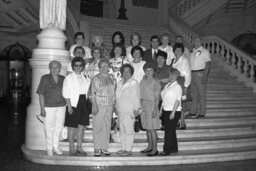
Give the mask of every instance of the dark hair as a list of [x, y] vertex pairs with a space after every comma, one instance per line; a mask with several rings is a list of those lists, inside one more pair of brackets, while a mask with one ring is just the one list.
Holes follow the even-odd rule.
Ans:
[[180, 38], [183, 40], [183, 37], [180, 35], [178, 35], [178, 37], [177, 35], [175, 39]]
[[134, 72], [134, 69], [132, 65], [128, 64], [123, 64], [120, 70], [121, 74], [123, 75], [124, 70], [125, 68], [129, 68], [131, 72], [131, 76], [133, 76]]
[[142, 44], [141, 43], [141, 35], [138, 33], [132, 33], [130, 37], [130, 42], [132, 46], [132, 40], [135, 35], [138, 37], [139, 41], [138, 45]]
[[84, 40], [85, 38], [85, 36], [83, 32], [76, 32], [74, 36], [74, 41], [78, 36], [82, 36]]
[[93, 59], [93, 54], [95, 50], [99, 50], [100, 52], [100, 59], [102, 56], [102, 49], [99, 47], [94, 47], [96, 46], [92, 47], [91, 51], [91, 55]]
[[75, 54], [76, 50], [81, 49], [82, 49], [84, 56], [85, 54], [85, 49], [81, 46], [76, 46], [73, 51], [73, 54]]
[[180, 76], [180, 74], [179, 70], [178, 70], [175, 68], [171, 68], [169, 74], [169, 75], [174, 74], [177, 76], [177, 80]]
[[110, 57], [113, 58], [115, 57], [114, 51], [116, 47], [122, 48], [121, 49], [122, 51], [121, 56], [126, 56], [126, 49], [123, 44], [119, 43], [115, 44], [110, 53]]
[[131, 54], [133, 58], [133, 56], [134, 52], [138, 50], [140, 51], [140, 54], [142, 58], [144, 56], [144, 52], [142, 48], [141, 47], [137, 45], [138, 46], [134, 46], [131, 50]]
[[182, 49], [182, 53], [184, 53], [184, 45], [180, 43], [175, 43], [173, 48], [173, 52], [175, 52], [175, 50], [179, 48]]
[[153, 63], [149, 62], [148, 62], [144, 64], [143, 69], [144, 71], [149, 68], [152, 68], [154, 71], [154, 67], [155, 68]]
[[153, 35], [153, 37], [152, 35], [150, 39], [152, 43], [153, 38], [154, 39], [158, 39], [159, 44], [160, 43], [160, 39], [159, 36], [155, 35]]
[[157, 58], [160, 56], [165, 58], [166, 61], [167, 57], [167, 53], [163, 51], [161, 51], [159, 50], [156, 55], [156, 59]]
[[71, 62], [72, 69], [74, 70], [75, 64], [77, 62], [81, 62], [81, 63], [84, 69], [85, 63], [82, 57], [74, 57]]
[[117, 31], [113, 33], [112, 38], [112, 45], [115, 45], [116, 43], [114, 41], [115, 36], [118, 35], [119, 35], [119, 36], [121, 40], [121, 42], [120, 43], [124, 45], [125, 43], [125, 39], [123, 33], [119, 31]]

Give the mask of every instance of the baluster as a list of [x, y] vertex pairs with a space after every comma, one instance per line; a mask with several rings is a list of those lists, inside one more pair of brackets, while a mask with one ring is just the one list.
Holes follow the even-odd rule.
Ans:
[[238, 73], [241, 74], [243, 72], [242, 67], [242, 58], [239, 54], [238, 57]]
[[220, 52], [220, 46], [219, 42], [216, 42], [216, 54], [220, 55], [219, 54]]
[[226, 59], [226, 63], [229, 65], [231, 65], [230, 60], [230, 49], [227, 49]]
[[214, 48], [215, 48], [214, 45], [215, 47], [215, 42], [212, 42], [211, 46], [211, 50], [210, 50], [213, 55], [215, 53]]
[[244, 63], [244, 68], [243, 66], [244, 71], [243, 74], [245, 78], [249, 78], [248, 72], [249, 68], [248, 62], [245, 58]]
[[250, 77], [251, 82], [255, 83], [255, 65], [253, 64], [251, 64]]
[[236, 62], [236, 54], [233, 50], [232, 55], [232, 64], [231, 64], [233, 69], [237, 69]]

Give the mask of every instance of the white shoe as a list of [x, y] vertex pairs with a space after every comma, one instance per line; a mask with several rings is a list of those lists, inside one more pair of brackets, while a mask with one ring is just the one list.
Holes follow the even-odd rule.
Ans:
[[53, 156], [53, 151], [52, 150], [48, 150], [46, 151], [48, 156]]
[[117, 154], [121, 154], [125, 152], [124, 150], [121, 150], [117, 152]]
[[63, 154], [61, 150], [59, 148], [55, 148], [54, 151], [57, 155], [62, 155]]

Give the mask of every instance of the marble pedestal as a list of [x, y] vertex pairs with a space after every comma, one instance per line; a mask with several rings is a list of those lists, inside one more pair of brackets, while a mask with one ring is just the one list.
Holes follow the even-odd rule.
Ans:
[[66, 75], [67, 69], [69, 62], [69, 52], [65, 48], [65, 42], [67, 39], [63, 32], [63, 31], [56, 29], [52, 29], [48, 28], [43, 30], [37, 37], [39, 42], [37, 48], [33, 50], [32, 59], [30, 59], [30, 63], [32, 68], [32, 79], [31, 100], [31, 104], [28, 106], [27, 111], [26, 126], [25, 145], [27, 148], [35, 150], [45, 150], [45, 138], [43, 124], [38, 120], [36, 116], [40, 114], [39, 95], [35, 93], [39, 84], [41, 77], [42, 76], [49, 73], [49, 68], [48, 66], [50, 61], [55, 60], [61, 62], [62, 66], [61, 71], [61, 75]]

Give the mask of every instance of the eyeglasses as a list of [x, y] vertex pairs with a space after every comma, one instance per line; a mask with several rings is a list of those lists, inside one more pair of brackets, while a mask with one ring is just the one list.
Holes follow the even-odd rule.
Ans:
[[81, 64], [76, 64], [73, 66], [78, 67], [83, 67], [83, 65]]

